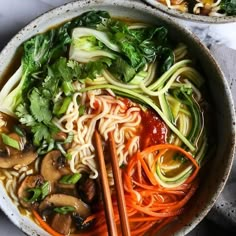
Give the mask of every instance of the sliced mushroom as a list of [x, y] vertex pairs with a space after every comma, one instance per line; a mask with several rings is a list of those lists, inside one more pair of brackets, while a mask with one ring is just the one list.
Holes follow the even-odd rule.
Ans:
[[56, 150], [49, 152], [43, 159], [41, 165], [40, 171], [45, 180], [47, 180], [53, 183], [57, 181], [64, 175], [70, 174], [72, 172], [67, 168], [65, 166], [65, 159], [62, 155], [60, 151]]
[[11, 168], [17, 165], [22, 166], [26, 166], [33, 162], [37, 157], [38, 156], [37, 152], [36, 152], [32, 150], [26, 151], [22, 150], [24, 151], [16, 153], [13, 155], [8, 156], [7, 152], [0, 152], [0, 168]]
[[57, 150], [52, 150], [54, 151], [49, 152], [43, 159], [41, 163], [40, 172], [42, 176], [43, 176], [45, 180], [49, 181], [51, 190], [53, 192], [55, 192], [56, 188], [55, 189], [57, 181], [63, 176], [71, 173], [70, 169], [66, 167], [66, 161], [64, 156], [62, 156], [61, 152]]
[[76, 185], [78, 193], [81, 198], [85, 203], [90, 204], [94, 202], [98, 199], [98, 187], [96, 181], [92, 179], [90, 179], [88, 175], [83, 175], [83, 176]]
[[2, 112], [0, 112], [0, 132], [7, 133], [9, 133], [11, 128], [17, 123], [17, 120], [13, 117], [6, 114]]
[[65, 215], [57, 213], [57, 215], [56, 213], [52, 220], [51, 227], [56, 231], [60, 233], [60, 234], [67, 235], [69, 234], [72, 221], [72, 218], [70, 214], [65, 214]]
[[57, 181], [56, 186], [56, 192], [59, 193], [70, 195], [76, 196], [77, 192], [76, 191], [75, 184], [66, 184], [58, 183]]
[[16, 140], [19, 144], [20, 150], [17, 149], [4, 144], [2, 139], [0, 137], [0, 168], [11, 168], [17, 165], [19, 167], [26, 166], [33, 162], [37, 157], [38, 155], [31, 144], [32, 143], [27, 142], [26, 137], [21, 137], [17, 134], [13, 132], [9, 134], [6, 135], [8, 136], [12, 139]]
[[24, 180], [22, 182], [18, 189], [18, 192], [17, 192], [19, 200], [21, 205], [26, 208], [30, 208], [32, 203], [25, 200], [26, 199], [29, 197], [29, 192], [27, 192], [27, 190], [33, 188], [38, 187], [43, 184], [44, 180], [42, 176], [40, 175], [29, 175], [31, 176], [26, 176]]
[[90, 214], [90, 209], [88, 205], [81, 200], [75, 197], [69, 195], [61, 194], [51, 194], [44, 199], [39, 206], [39, 211], [42, 212], [48, 208], [56, 207], [71, 206], [75, 208], [75, 210], [76, 214], [77, 214], [84, 218], [88, 217]]

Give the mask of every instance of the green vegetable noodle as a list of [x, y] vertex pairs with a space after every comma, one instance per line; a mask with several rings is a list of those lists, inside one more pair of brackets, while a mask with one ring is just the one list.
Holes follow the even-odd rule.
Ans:
[[[200, 170], [214, 149], [212, 134], [214, 123], [208, 121], [212, 111], [205, 78], [197, 59], [191, 54], [187, 45], [171, 39], [167, 28], [162, 25], [154, 25], [129, 19], [114, 19], [107, 11], [89, 11], [69, 21], [34, 36], [20, 45], [22, 53], [18, 68], [0, 89], [0, 180], [10, 197], [21, 213], [30, 217], [45, 230], [54, 235], [78, 235], [82, 233], [88, 235], [101, 235], [107, 230], [97, 157], [99, 148], [103, 150], [116, 224], [119, 232], [120, 228], [117, 199], [111, 165], [110, 141], [114, 139], [117, 155], [117, 161], [121, 172], [131, 235], [154, 235], [155, 231], [182, 213], [185, 205], [197, 188]], [[225, 1], [221, 9], [233, 15], [233, 1]], [[100, 134], [102, 147], [97, 147], [94, 136], [96, 130]]]

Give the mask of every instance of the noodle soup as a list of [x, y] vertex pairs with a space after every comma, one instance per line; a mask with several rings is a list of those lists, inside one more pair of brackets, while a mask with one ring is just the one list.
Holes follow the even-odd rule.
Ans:
[[206, 96], [206, 81], [186, 45], [181, 42], [174, 42], [170, 40], [167, 27], [156, 26], [136, 21], [129, 21], [110, 17], [109, 11], [87, 11], [71, 20], [30, 38], [21, 45], [22, 55], [18, 68], [3, 86], [0, 93], [1, 107], [0, 123], [1, 127], [0, 154], [1, 181], [10, 197], [21, 213], [31, 218], [51, 235], [103, 235], [107, 230], [99, 180], [99, 173], [96, 160], [96, 147], [94, 141], [94, 133], [97, 129], [102, 138], [105, 160], [112, 197], [116, 224], [120, 233], [120, 226], [114, 182], [111, 168], [108, 138], [109, 134], [114, 136], [119, 165], [121, 170], [128, 217], [132, 235], [155, 234], [183, 213], [189, 200], [194, 194], [199, 185], [199, 171], [213, 147], [209, 134], [213, 130], [208, 118], [212, 108]]
[[189, 13], [194, 15], [205, 16], [220, 18], [227, 17], [232, 16], [230, 17], [236, 16], [236, 5], [234, 1], [228, 0], [144, 0], [147, 2], [155, 6], [158, 6], [158, 3], [165, 5], [168, 9], [175, 10], [181, 13]]

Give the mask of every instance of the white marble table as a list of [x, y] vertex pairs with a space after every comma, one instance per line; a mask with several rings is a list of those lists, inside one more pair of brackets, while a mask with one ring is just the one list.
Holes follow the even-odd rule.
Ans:
[[[216, 59], [220, 64], [223, 69], [233, 93], [234, 100], [236, 105], [236, 69], [235, 65], [236, 61], [236, 23], [224, 25], [211, 26], [204, 24], [188, 23], [178, 20], [182, 24], [194, 31], [197, 36], [209, 47]], [[0, 51], [13, 35], [34, 18], [40, 15], [40, 14], [66, 2], [70, 2], [73, 0], [0, 0]], [[212, 211], [208, 215], [188, 236], [207, 236], [236, 235], [236, 202], [230, 200], [236, 199], [236, 163], [234, 163], [233, 169], [227, 184], [224, 190]], [[24, 234], [11, 222], [7, 218], [0, 210], [0, 236], [4, 236], [8, 235], [13, 236], [23, 236]], [[224, 230], [229, 229], [235, 230], [234, 234]]]

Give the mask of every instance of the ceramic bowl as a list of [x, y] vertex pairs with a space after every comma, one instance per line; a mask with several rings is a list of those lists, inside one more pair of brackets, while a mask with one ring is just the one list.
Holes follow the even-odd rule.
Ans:
[[210, 16], [198, 15], [190, 13], [186, 13], [173, 9], [169, 8], [165, 5], [161, 3], [156, 0], [143, 0], [143, 1], [159, 10], [168, 14], [174, 17], [175, 17], [188, 21], [203, 23], [215, 24], [224, 23], [236, 22], [236, 16]]
[[[229, 88], [222, 72], [208, 50], [194, 35], [172, 21], [168, 15], [150, 7], [138, 2], [121, 0], [120, 1], [112, 0], [107, 0], [87, 1], [82, 0], [64, 5], [48, 12], [33, 21], [20, 31], [7, 45], [0, 54], [0, 79], [6, 70], [15, 54], [17, 48], [26, 40], [32, 36], [62, 22], [70, 19], [90, 10], [108, 10], [112, 16], [121, 17], [126, 17], [146, 22], [164, 25], [169, 29], [170, 35], [173, 39], [177, 38], [188, 46], [191, 52], [199, 62], [199, 64], [206, 76], [209, 90], [215, 107], [215, 115], [212, 119], [216, 120], [217, 126], [217, 138], [216, 142], [217, 149], [215, 155], [208, 163], [207, 173], [203, 172], [207, 175], [194, 196], [189, 203], [189, 210], [169, 226], [166, 228], [166, 232], [162, 235], [184, 235], [191, 231], [206, 215], [212, 207], [225, 184], [231, 168], [235, 141], [235, 121], [233, 103]], [[2, 185], [0, 183], [0, 204], [1, 208], [13, 223], [28, 235], [34, 236], [38, 235], [43, 236], [48, 234], [33, 221], [19, 212], [18, 209], [11, 201]]]

